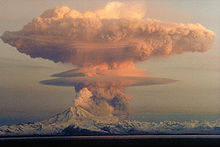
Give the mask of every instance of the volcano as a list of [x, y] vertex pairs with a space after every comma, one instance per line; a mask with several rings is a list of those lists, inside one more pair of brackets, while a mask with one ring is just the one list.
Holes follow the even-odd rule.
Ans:
[[31, 123], [26, 123], [14, 125], [5, 125], [0, 127], [0, 136], [43, 136], [47, 135], [52, 136], [69, 136], [67, 135], [76, 136], [83, 136], [106, 135], [145, 135], [154, 134], [152, 135], [161, 134], [176, 134], [174, 135], [181, 134], [220, 134], [220, 120], [210, 121], [202, 121], [194, 120], [181, 122], [177, 121], [172, 121], [150, 122], [142, 122], [133, 120], [124, 120], [120, 121], [112, 117], [113, 118], [106, 117], [107, 119], [102, 118], [95, 116], [81, 107], [74, 106], [69, 108], [63, 112], [56, 115], [47, 120]]

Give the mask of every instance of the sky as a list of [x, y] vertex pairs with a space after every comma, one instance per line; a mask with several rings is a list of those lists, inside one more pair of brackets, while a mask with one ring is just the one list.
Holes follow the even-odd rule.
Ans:
[[[209, 0], [211, 1], [202, 0], [198, 1], [194, 0], [186, 0], [182, 1], [174, 0], [137, 0], [137, 2], [142, 4], [146, 9], [146, 16], [153, 19], [158, 19], [162, 21], [182, 23], [199, 23], [216, 33], [214, 45], [210, 51], [203, 53], [186, 53], [174, 56], [155, 58], [137, 64], [137, 68], [143, 68], [150, 72], [149, 76], [169, 78], [179, 81], [171, 84], [150, 86], [132, 87], [126, 89], [126, 93], [132, 96], [131, 105], [131, 110], [134, 114], [139, 112], [166, 113], [185, 113], [220, 114], [220, 67], [219, 63], [220, 59], [220, 18], [220, 2], [217, 0]], [[19, 53], [16, 49], [0, 41], [0, 118], [11, 119], [19, 119], [19, 117], [28, 118], [44, 118], [62, 111], [69, 107], [73, 102], [73, 88], [67, 87], [60, 87], [43, 85], [38, 82], [47, 79], [53, 74], [74, 68], [71, 64], [54, 63], [51, 61], [39, 58], [34, 59], [24, 54]], [[37, 1], [21, 0], [16, 1], [10, 0], [0, 0], [0, 35], [5, 31], [16, 31], [21, 29], [26, 24], [46, 10], [64, 5], [82, 12], [89, 10], [93, 11], [104, 7], [109, 0], [92, 0], [79, 1], [75, 0], [41, 0]]]

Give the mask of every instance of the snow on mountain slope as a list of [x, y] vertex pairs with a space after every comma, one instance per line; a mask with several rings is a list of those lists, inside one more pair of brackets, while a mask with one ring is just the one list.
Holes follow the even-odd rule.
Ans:
[[90, 114], [84, 110], [76, 107], [72, 107], [63, 112], [58, 114], [47, 120], [33, 123], [20, 124], [16, 125], [11, 125], [9, 126], [5, 125], [0, 127], [0, 136], [38, 135], [114, 135], [118, 134], [120, 135], [143, 134], [220, 134], [220, 120], [210, 121], [187, 121], [183, 122], [173, 121], [165, 121], [157, 123], [155, 122], [144, 122], [124, 120], [125, 121], [117, 121], [114, 119], [110, 120], [103, 120], [89, 116]]
[[90, 114], [86, 114], [86, 111], [80, 110], [82, 108], [72, 107], [65, 111], [56, 115], [51, 118], [47, 120], [42, 121], [33, 123], [20, 124], [16, 125], [11, 125], [9, 126], [5, 125], [0, 127], [0, 135], [6, 136], [17, 135], [61, 135], [63, 130], [68, 127], [70, 126], [78, 128], [85, 129], [92, 131], [96, 131], [103, 132], [92, 123], [99, 121], [95, 121], [95, 117], [93, 121], [91, 116], [88, 115]]

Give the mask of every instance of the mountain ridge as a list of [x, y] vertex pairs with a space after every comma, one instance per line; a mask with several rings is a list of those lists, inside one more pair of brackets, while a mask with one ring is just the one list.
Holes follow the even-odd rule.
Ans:
[[115, 118], [103, 119], [99, 117], [96, 117], [85, 110], [81, 107], [72, 107], [62, 112], [55, 115], [47, 120], [37, 122], [29, 123], [25, 123], [13, 125], [6, 125], [0, 126], [0, 136], [14, 136], [37, 135], [97, 135], [138, 135], [161, 134], [176, 134], [174, 135], [181, 134], [220, 134], [220, 120], [210, 121], [202, 121], [194, 120], [181, 122], [175, 121], [162, 121], [158, 123], [156, 122], [143, 122], [132, 120], [116, 120]]

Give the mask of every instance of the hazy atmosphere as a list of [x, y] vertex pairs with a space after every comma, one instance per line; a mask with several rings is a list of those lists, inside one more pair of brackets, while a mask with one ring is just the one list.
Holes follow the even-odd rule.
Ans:
[[[173, 0], [122, 0], [115, 4], [117, 6], [107, 5], [111, 0], [86, 0], [82, 1], [72, 0], [40, 0], [36, 1], [24, 0], [0, 0], [0, 33], [2, 37], [0, 41], [0, 125], [45, 119], [72, 106], [77, 90], [80, 94], [81, 87], [77, 89], [78, 83], [83, 81], [89, 90], [97, 93], [96, 98], [101, 95], [106, 98], [101, 104], [105, 105], [109, 115], [129, 109], [129, 118], [142, 121], [175, 120], [189, 120], [193, 119], [206, 120], [220, 119], [220, 18], [220, 1], [216, 0], [187, 0], [183, 1]], [[111, 76], [108, 80], [112, 80], [109, 84], [113, 84], [113, 76], [136, 76], [120, 82], [119, 90], [115, 92], [112, 88], [111, 95], [120, 95], [116, 105], [110, 107], [109, 101], [114, 99], [91, 87], [92, 77], [98, 75]], [[70, 10], [75, 10], [70, 15], [80, 21], [75, 24], [79, 30], [87, 30], [85, 31], [72, 30], [68, 25], [73, 20], [61, 18], [61, 14], [66, 16]], [[56, 9], [61, 21], [66, 23], [61, 26], [58, 22], [53, 23], [54, 19], [49, 9]], [[149, 35], [153, 31], [158, 31], [157, 35], [151, 35], [150, 39], [144, 34], [138, 33], [141, 26]], [[89, 22], [88, 25], [81, 23], [87, 18], [98, 17], [97, 22]], [[53, 39], [50, 35], [55, 35], [65, 36], [60, 39]], [[51, 23], [47, 26], [40, 25], [49, 19]], [[79, 74], [89, 78], [85, 80], [78, 78]], [[33, 32], [38, 35], [26, 37], [26, 35]], [[49, 53], [51, 48], [55, 48], [52, 57]], [[116, 7], [114, 13], [110, 13], [111, 7]], [[129, 108], [121, 107], [129, 102]], [[69, 37], [76, 42], [68, 42]], [[81, 47], [88, 49], [80, 52]], [[120, 6], [120, 15], [116, 12]], [[34, 40], [30, 45], [27, 40]], [[77, 51], [77, 56], [70, 54]], [[128, 11], [126, 5], [132, 6]], [[70, 80], [69, 75], [76, 77]], [[190, 30], [195, 34], [187, 34]], [[117, 52], [111, 52], [117, 47]], [[46, 30], [52, 34], [47, 35]], [[166, 35], [167, 31], [172, 34]], [[125, 5], [119, 6], [121, 2]], [[139, 76], [144, 78], [138, 79]], [[38, 47], [40, 51], [36, 51]], [[81, 101], [77, 102], [81, 105]]]

